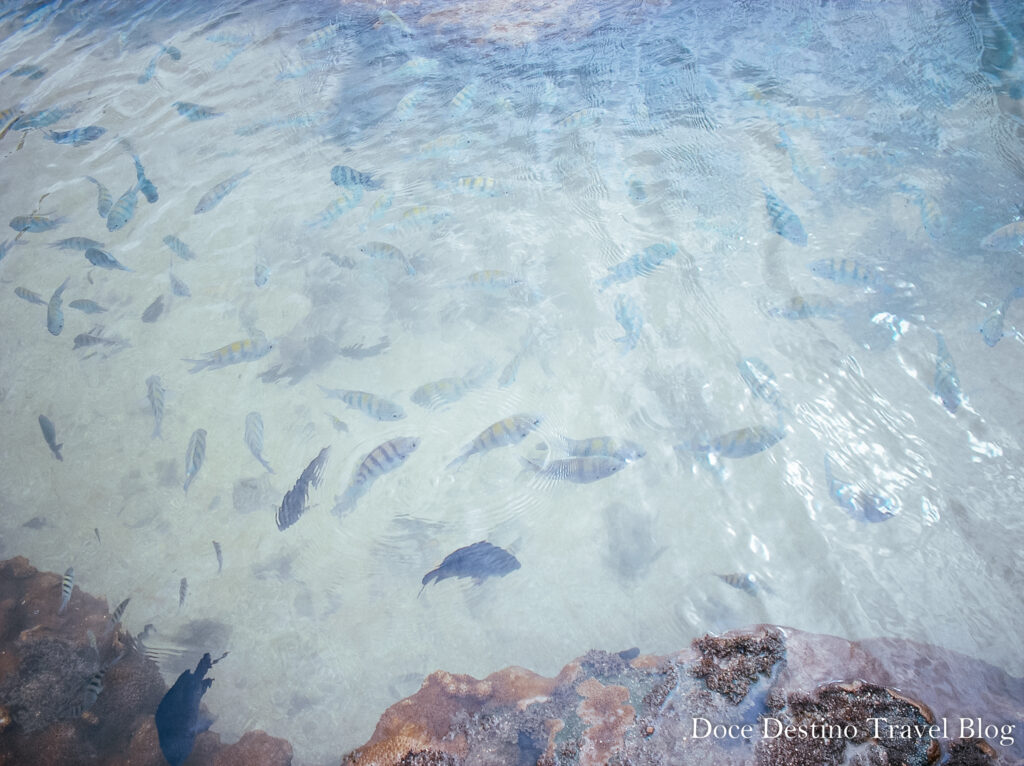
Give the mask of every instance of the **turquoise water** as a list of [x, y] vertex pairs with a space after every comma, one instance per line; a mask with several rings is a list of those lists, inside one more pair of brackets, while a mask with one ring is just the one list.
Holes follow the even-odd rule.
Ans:
[[[1019, 676], [1022, 383], [1024, 304], [1008, 297], [1024, 280], [1019, 239], [988, 236], [1023, 215], [1022, 13], [1009, 3], [557, 4], [528, 11], [492, 4], [394, 6], [395, 18], [372, 5], [241, 3], [219, 7], [75, 2], [2, 6], [0, 51], [4, 221], [35, 214], [67, 219], [51, 231], [8, 232], [0, 273], [2, 553], [60, 573], [74, 565], [77, 585], [116, 604], [130, 596], [123, 624], [146, 644], [169, 680], [205, 652], [229, 651], [205, 700], [227, 739], [255, 727], [292, 740], [299, 763], [326, 763], [368, 738], [381, 711], [438, 668], [481, 676], [515, 663], [549, 675], [590, 648], [672, 652], [699, 634], [767, 621], [854, 638], [885, 635], [928, 641], [979, 656]], [[641, 444], [644, 455], [587, 484], [551, 478], [568, 440], [602, 435]], [[450, 553], [483, 539], [512, 553], [521, 566], [501, 577], [420, 581]], [[331, 513], [365, 454], [398, 436], [419, 439], [407, 461], [377, 479], [346, 514]], [[487, 426], [519, 412], [542, 418], [524, 440], [454, 461]], [[116, 200], [140, 182], [133, 155], [158, 193], [153, 203], [139, 189], [132, 218], [113, 232], [98, 214], [96, 178]], [[309, 488], [308, 509], [283, 531], [274, 522], [285, 495], [325, 446], [323, 483]], [[405, 417], [379, 421], [322, 390], [364, 390], [399, 405]], [[103, 268], [53, 241], [90, 237], [128, 270]], [[13, 292], [25, 287], [47, 302], [66, 278], [61, 333], [48, 332], [47, 311]], [[186, 492], [186, 451], [196, 430], [206, 431], [205, 455]], [[247, 413], [260, 413], [266, 471], [245, 442]], [[189, 372], [209, 351], [254, 338], [222, 366]], [[416, 389], [447, 377], [461, 380], [436, 407]], [[166, 392], [159, 437], [147, 389], [152, 375]], [[237, 182], [208, 212], [194, 213], [203, 196], [230, 178]], [[759, 358], [762, 389], [746, 385], [738, 362]], [[990, 346], [978, 329], [999, 308], [1004, 327]], [[335, 165], [372, 176], [344, 187], [331, 182]], [[90, 126], [106, 131], [77, 145], [55, 133]], [[761, 445], [715, 438], [756, 426]], [[53, 422], [60, 462], [41, 435], [39, 415]], [[107, 309], [90, 315], [69, 305], [84, 298]]]

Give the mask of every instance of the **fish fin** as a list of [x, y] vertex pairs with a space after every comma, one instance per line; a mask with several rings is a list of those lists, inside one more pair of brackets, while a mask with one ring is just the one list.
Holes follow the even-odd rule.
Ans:
[[468, 458], [472, 453], [468, 452], [459, 456], [452, 461], [446, 466], [446, 470], [450, 470], [459, 467], [468, 460]]
[[189, 371], [190, 375], [205, 369], [213, 363], [209, 360], [183, 359], [181, 360], [196, 365]]

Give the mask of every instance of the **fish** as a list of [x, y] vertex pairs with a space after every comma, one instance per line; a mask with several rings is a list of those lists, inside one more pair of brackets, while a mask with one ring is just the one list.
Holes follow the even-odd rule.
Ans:
[[345, 403], [349, 409], [359, 410], [370, 417], [379, 421], [387, 421], [401, 419], [407, 416], [400, 405], [367, 392], [341, 389], [330, 389], [319, 386], [324, 395], [330, 398], [338, 399]]
[[263, 440], [264, 428], [262, 419], [259, 413], [254, 411], [247, 414], [245, 424], [244, 441], [254, 456], [269, 473], [275, 473], [267, 462], [262, 456]]
[[986, 344], [990, 347], [994, 347], [1005, 335], [1003, 328], [1005, 314], [1013, 300], [1024, 296], [1024, 287], [1018, 286], [1008, 294], [1004, 300], [995, 306], [985, 319], [979, 330]]
[[782, 237], [799, 246], [807, 246], [807, 235], [799, 218], [778, 196], [762, 183], [762, 191], [765, 198], [767, 213], [771, 221], [773, 230]]
[[183, 607], [188, 591], [188, 582], [186, 577], [182, 577], [180, 581], [179, 590], [179, 610]]
[[113, 204], [113, 199], [108, 189], [99, 181], [91, 176], [85, 176], [85, 179], [91, 182], [97, 186], [97, 191], [98, 195], [97, 202], [97, 210], [100, 217], [106, 219], [108, 216]]
[[366, 455], [355, 470], [347, 488], [343, 494], [335, 498], [335, 505], [332, 510], [333, 514], [340, 517], [352, 509], [360, 497], [367, 492], [374, 481], [381, 476], [394, 470], [403, 464], [418, 447], [420, 443], [419, 437], [396, 437], [377, 446]]
[[261, 332], [253, 337], [232, 343], [210, 352], [206, 353], [204, 359], [184, 359], [182, 360], [196, 365], [188, 371], [194, 373], [208, 369], [218, 369], [229, 365], [258, 359], [267, 355], [272, 350], [273, 344]]
[[258, 287], [262, 287], [266, 285], [269, 279], [270, 273], [269, 267], [263, 263], [256, 263], [254, 267], [254, 284]]
[[340, 22], [336, 22], [321, 27], [311, 33], [299, 43], [300, 47], [311, 50], [319, 50], [330, 46], [333, 42], [344, 29], [344, 25]]
[[379, 13], [377, 21], [372, 25], [374, 29], [379, 29], [386, 26], [391, 26], [397, 29], [405, 36], [410, 36], [414, 33], [399, 16], [390, 10], [382, 9]]
[[678, 247], [673, 243], [666, 244], [660, 243], [649, 246], [640, 252], [608, 269], [609, 274], [597, 282], [598, 290], [602, 291], [612, 284], [627, 282], [639, 276], [646, 276], [653, 272], [658, 266], [675, 255], [678, 251]]
[[474, 81], [467, 84], [456, 93], [451, 100], [449, 104], [452, 113], [457, 116], [462, 114], [468, 110], [474, 100], [479, 87], [478, 83]]
[[11, 219], [10, 223], [10, 227], [16, 231], [31, 233], [37, 233], [51, 230], [56, 228], [67, 221], [67, 217], [58, 217], [54, 218], [48, 215], [40, 215], [35, 214], [26, 216], [17, 216]]
[[61, 583], [61, 602], [57, 613], [60, 615], [65, 612], [71, 598], [74, 584], [74, 567], [69, 567], [63, 575]]
[[85, 237], [71, 237], [50, 243], [50, 246], [57, 249], [66, 250], [86, 251], [90, 248], [102, 248], [104, 244], [95, 240]]
[[131, 220], [134, 215], [137, 204], [137, 194], [140, 187], [138, 183], [121, 195], [115, 203], [111, 207], [106, 219], [106, 225], [108, 230], [112, 232], [119, 230], [125, 226]]
[[990, 251], [1002, 251], [1009, 252], [1018, 251], [1024, 248], [1024, 219], [1008, 224], [997, 229], [982, 239], [980, 244], [983, 249]]
[[248, 176], [251, 172], [251, 168], [236, 174], [221, 182], [204, 194], [197, 204], [194, 210], [194, 214], [200, 214], [208, 212], [214, 208]]
[[172, 104], [176, 109], [180, 115], [193, 122], [210, 119], [223, 114], [212, 109], [212, 108], [189, 102], [176, 101]]
[[197, 429], [190, 438], [186, 453], [185, 462], [185, 472], [186, 478], [183, 487], [185, 493], [187, 493], [188, 489], [201, 467], [205, 456], [207, 432], [203, 429]]
[[467, 460], [470, 456], [504, 446], [510, 446], [520, 443], [528, 434], [539, 426], [542, 420], [540, 416], [522, 413], [513, 415], [496, 422], [482, 431], [462, 453], [447, 465], [447, 470], [459, 466]]
[[618, 294], [615, 301], [615, 316], [617, 321], [626, 333], [622, 336], [612, 340], [621, 345], [620, 353], [624, 355], [636, 347], [643, 324], [643, 319], [640, 313], [639, 307], [633, 299], [626, 295]]
[[774, 373], [768, 365], [757, 357], [746, 357], [736, 363], [741, 377], [753, 394], [777, 409], [783, 409], [781, 395]]
[[39, 79], [46, 74], [46, 69], [37, 65], [21, 65], [9, 73], [9, 76], [14, 77], [26, 77], [32, 80]]
[[47, 131], [46, 136], [48, 139], [58, 144], [68, 144], [77, 147], [83, 145], [99, 138], [107, 132], [105, 128], [97, 126], [88, 126], [86, 127], [73, 129], [68, 131]]
[[830, 299], [825, 296], [814, 294], [794, 296], [781, 306], [769, 308], [767, 314], [774, 318], [782, 318], [790, 320], [797, 320], [814, 318], [829, 319], [836, 319], [840, 317], [839, 307]]
[[393, 260], [402, 264], [408, 274], [413, 275], [417, 273], [406, 255], [398, 248], [388, 243], [375, 241], [365, 243], [358, 248], [361, 252], [371, 258]]
[[356, 359], [364, 359], [381, 354], [389, 348], [390, 343], [388, 336], [381, 336], [377, 343], [370, 347], [366, 347], [361, 343], [355, 344], [338, 349], [338, 354], [347, 358]]
[[0, 243], [0, 262], [4, 259], [15, 245], [24, 244], [26, 243], [16, 238], [13, 240], [5, 240]]
[[129, 344], [122, 338], [109, 339], [102, 337], [103, 327], [97, 326], [87, 333], [81, 333], [74, 338], [74, 349], [99, 345], [103, 345], [112, 347], [117, 346], [125, 347]]
[[466, 278], [465, 283], [467, 287], [496, 291], [509, 290], [525, 284], [524, 280], [510, 272], [496, 269], [486, 269], [471, 273]]
[[394, 111], [396, 119], [400, 121], [405, 121], [412, 118], [417, 107], [423, 100], [427, 94], [426, 88], [419, 86], [405, 94], [399, 101]]
[[627, 196], [635, 202], [643, 202], [647, 199], [647, 195], [643, 181], [635, 176], [631, 176], [626, 179], [627, 187]]
[[863, 520], [874, 523], [885, 521], [895, 516], [895, 505], [892, 500], [883, 496], [862, 491], [856, 485], [836, 480], [832, 473], [830, 456], [827, 452], [824, 459], [825, 473], [830, 495], [834, 500], [856, 520]]
[[339, 432], [348, 432], [349, 429], [346, 423], [338, 418], [334, 415], [330, 413], [327, 413], [335, 430]]
[[175, 235], [168, 235], [163, 238], [163, 242], [175, 255], [184, 260], [194, 260], [196, 256], [189, 246]]
[[53, 108], [28, 113], [20, 116], [11, 127], [13, 130], [22, 131], [44, 128], [54, 124], [64, 118], [71, 115], [76, 111], [76, 107], [51, 107]]
[[142, 321], [145, 323], [151, 323], [156, 322], [159, 317], [162, 313], [164, 309], [163, 295], [160, 295], [145, 309], [141, 317]]
[[223, 564], [222, 550], [220, 542], [214, 541], [212, 542], [216, 558], [218, 565], [218, 573], [221, 573]]
[[213, 723], [212, 719], [200, 713], [199, 709], [201, 698], [212, 684], [214, 679], [205, 677], [215, 663], [209, 653], [205, 653], [197, 665], [195, 671], [185, 670], [161, 699], [155, 714], [155, 721], [160, 749], [170, 766], [181, 766], [191, 754], [197, 735], [208, 730]]
[[748, 573], [731, 573], [729, 574], [715, 574], [716, 577], [730, 586], [743, 591], [752, 597], [756, 597], [763, 591], [769, 594], [774, 592], [758, 578], [754, 574]]
[[308, 496], [310, 487], [318, 488], [322, 482], [326, 463], [330, 452], [330, 446], [323, 448], [304, 470], [294, 485], [284, 496], [276, 515], [277, 528], [282, 531], [295, 523], [308, 508]]
[[85, 685], [81, 701], [67, 706], [67, 717], [78, 718], [94, 704], [103, 690], [103, 679], [108, 671], [123, 658], [124, 652], [106, 664], [102, 666], [90, 677]]
[[158, 201], [159, 196], [157, 188], [145, 174], [144, 168], [138, 155], [133, 154], [132, 156], [136, 171], [139, 189], [145, 197], [148, 203], [152, 204]]
[[766, 450], [773, 446], [786, 436], [786, 431], [780, 427], [755, 426], [736, 430], [723, 434], [706, 442], [689, 445], [678, 445], [682, 448], [690, 451], [710, 453], [730, 458], [740, 458], [750, 456]]
[[97, 539], [98, 543], [102, 543], [100, 535], [98, 528], [94, 528], [94, 533]]
[[39, 305], [47, 305], [47, 301], [43, 299], [40, 295], [26, 288], [18, 286], [14, 290], [15, 295], [31, 303]]
[[430, 409], [456, 402], [472, 389], [479, 387], [492, 371], [491, 365], [484, 365], [462, 377], [450, 377], [437, 380], [426, 383], [417, 388], [410, 396], [411, 401], [422, 407]]
[[497, 182], [494, 178], [482, 176], [463, 176], [458, 178], [451, 184], [451, 188], [455, 191], [462, 193], [473, 194], [481, 196], [497, 196], [500, 192]]
[[187, 285], [181, 280], [174, 275], [172, 271], [169, 271], [169, 278], [171, 285], [172, 293], [177, 296], [182, 297], [191, 297], [191, 292]]
[[120, 622], [130, 601], [130, 597], [123, 600], [111, 614], [110, 618], [108, 619], [104, 634], [104, 637], [110, 634]]
[[394, 195], [391, 191], [378, 196], [370, 207], [369, 216], [370, 220], [376, 220], [380, 218], [392, 207], [394, 199]]
[[57, 336], [62, 332], [64, 325], [64, 318], [62, 308], [62, 295], [70, 281], [69, 276], [53, 293], [47, 304], [47, 329], [52, 335]]
[[359, 187], [372, 190], [381, 188], [381, 183], [373, 179], [372, 175], [364, 172], [358, 171], [351, 167], [342, 165], [336, 165], [331, 168], [330, 175], [333, 183], [337, 186], [350, 188]]
[[342, 195], [322, 210], [316, 217], [305, 222], [306, 227], [326, 227], [346, 212], [357, 206], [363, 197], [363, 188], [358, 186], [351, 189], [345, 189]]
[[89, 262], [98, 267], [110, 270], [116, 270], [133, 271], [121, 263], [108, 252], [99, 248], [91, 247], [84, 252], [85, 257]]
[[613, 458], [627, 463], [642, 458], [646, 455], [646, 450], [640, 445], [634, 442], [609, 436], [599, 436], [578, 440], [563, 437], [559, 438], [558, 446], [569, 455], [575, 457], [587, 457], [604, 456]]
[[844, 285], [850, 285], [868, 288], [884, 292], [891, 292], [892, 288], [884, 280], [880, 272], [869, 269], [862, 264], [852, 259], [833, 259], [820, 259], [809, 264], [810, 272], [816, 276]]
[[165, 390], [159, 377], [155, 375], [152, 375], [146, 379], [147, 391], [147, 396], [154, 419], [154, 430], [151, 438], [156, 438], [161, 436], [160, 432], [162, 421], [164, 416], [165, 400]]
[[422, 586], [418, 596], [429, 583], [453, 577], [458, 578], [473, 578], [475, 585], [480, 585], [488, 576], [502, 577], [513, 571], [520, 569], [521, 565], [514, 555], [505, 550], [486, 541], [479, 542], [460, 548], [447, 555], [439, 565], [425, 575], [421, 582]]
[[566, 459], [553, 460], [542, 466], [528, 460], [522, 460], [525, 469], [533, 472], [536, 476], [557, 481], [569, 481], [575, 483], [591, 483], [610, 476], [626, 467], [626, 462], [610, 456], [595, 456], [591, 457], [573, 457]]
[[900, 183], [900, 189], [911, 196], [920, 209], [922, 225], [928, 235], [934, 239], [943, 239], [948, 229], [948, 223], [936, 199], [918, 187], [905, 183]]
[[956, 368], [942, 335], [943, 334], [936, 332], [937, 346], [936, 369], [934, 377], [934, 392], [938, 395], [946, 409], [951, 413], [956, 413], [963, 399]]

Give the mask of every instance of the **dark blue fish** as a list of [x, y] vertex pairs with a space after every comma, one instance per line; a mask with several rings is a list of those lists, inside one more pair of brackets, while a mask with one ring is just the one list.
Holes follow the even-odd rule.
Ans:
[[109, 252], [95, 247], [90, 247], [85, 251], [84, 255], [89, 262], [98, 267], [106, 269], [132, 271], [115, 259]]
[[159, 703], [155, 716], [155, 720], [161, 752], [171, 766], [181, 766], [190, 755], [197, 735], [208, 730], [213, 722], [210, 718], [201, 714], [199, 708], [201, 699], [214, 680], [205, 678], [214, 663], [209, 653], [205, 653], [194, 671], [185, 670], [178, 678]]
[[108, 189], [100, 182], [91, 176], [85, 176], [85, 179], [91, 182], [97, 186], [98, 192], [97, 209], [100, 217], [106, 219], [110, 211], [113, 204], [113, 199]]
[[17, 216], [10, 221], [10, 227], [16, 231], [23, 232], [36, 233], [51, 230], [66, 222], [67, 218], [63, 217], [52, 218], [47, 215], [42, 215], [35, 214], [27, 216]]
[[106, 129], [98, 126], [88, 126], [86, 127], [73, 129], [68, 131], [49, 131], [46, 137], [58, 144], [69, 144], [76, 147], [83, 145], [97, 139], [106, 133]]
[[75, 108], [71, 107], [69, 108], [55, 107], [50, 109], [33, 112], [21, 116], [11, 126], [13, 130], [24, 131], [39, 128], [45, 128], [74, 113]]
[[485, 541], [482, 541], [460, 548], [445, 557], [441, 564], [423, 577], [421, 591], [432, 581], [438, 581], [451, 577], [461, 578], [472, 577], [477, 585], [481, 584], [486, 577], [493, 576], [500, 577], [520, 568], [520, 562], [510, 553]]
[[213, 118], [222, 114], [214, 111], [210, 108], [194, 103], [177, 101], [173, 103], [179, 114], [190, 121], [199, 121]]
[[62, 457], [60, 451], [63, 445], [56, 442], [56, 437], [55, 428], [52, 422], [44, 415], [39, 415], [39, 422], [45, 441], [58, 461], [62, 461]]
[[307, 508], [309, 487], [318, 487], [322, 481], [324, 469], [330, 450], [329, 446], [322, 449], [302, 473], [291, 490], [286, 493], [276, 515], [276, 522], [279, 530], [283, 530], [294, 524]]
[[368, 189], [377, 189], [381, 187], [380, 182], [374, 180], [371, 174], [360, 172], [349, 166], [337, 165], [331, 169], [331, 179], [335, 185], [348, 188], [361, 187]]
[[798, 216], [776, 195], [766, 186], [762, 183], [762, 188], [766, 203], [767, 212], [771, 220], [773, 229], [781, 236], [799, 246], [805, 246], [807, 242], [807, 235]]
[[154, 203], [159, 199], [157, 189], [150, 179], [146, 175], [140, 159], [137, 155], [132, 155], [136, 170], [139, 189], [150, 204]]
[[118, 198], [109, 211], [107, 218], [107, 227], [109, 231], [115, 231], [121, 229], [131, 220], [134, 215], [137, 203], [137, 194], [141, 186], [137, 183]]
[[876, 523], [892, 519], [896, 513], [896, 506], [892, 499], [862, 490], [855, 484], [844, 482], [835, 478], [832, 472], [832, 462], [827, 452], [824, 461], [825, 473], [830, 495], [853, 519]]

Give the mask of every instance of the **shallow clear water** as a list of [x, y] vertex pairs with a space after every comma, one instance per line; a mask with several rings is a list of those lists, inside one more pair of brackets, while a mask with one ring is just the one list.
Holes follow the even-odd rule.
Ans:
[[[1020, 251], [983, 249], [982, 238], [1020, 217], [1024, 193], [1022, 13], [1006, 3], [562, 4], [528, 12], [495, 4], [397, 6], [398, 21], [371, 5], [236, 3], [213, 12], [174, 4], [69, 3], [2, 6], [0, 110], [75, 109], [47, 129], [12, 126], [1, 141], [3, 220], [45, 212], [68, 219], [54, 231], [20, 233], [0, 264], [0, 371], [2, 551], [58, 572], [73, 564], [79, 586], [114, 603], [131, 596], [124, 624], [162, 655], [170, 679], [205, 650], [230, 652], [205, 700], [228, 739], [254, 727], [292, 740], [299, 763], [325, 763], [368, 738], [381, 711], [439, 668], [481, 676], [515, 663], [549, 675], [590, 647], [670, 652], [701, 633], [767, 621], [854, 638], [886, 634], [943, 644], [1020, 674], [1021, 411], [1024, 302], [1008, 302], [1000, 342], [987, 346], [978, 327], [1024, 277]], [[561, 438], [629, 438], [647, 451], [613, 475], [585, 485], [535, 476], [521, 461], [562, 459]], [[453, 550], [485, 539], [514, 553], [522, 568], [480, 584], [452, 577], [420, 589], [422, 577]], [[418, 436], [419, 448], [339, 519], [330, 511], [365, 454], [397, 436]], [[116, 199], [137, 182], [133, 153], [160, 194], [113, 233], [97, 214], [97, 178]], [[782, 426], [784, 439], [750, 457], [702, 459], [695, 446], [738, 428]], [[488, 425], [520, 411], [543, 416], [536, 434], [446, 467]], [[329, 445], [325, 477], [295, 525], [279, 532], [274, 513], [307, 464]], [[261, 332], [274, 344], [266, 356], [192, 374], [190, 360]], [[406, 417], [381, 423], [324, 395], [320, 387], [369, 391], [400, 404]], [[952, 414], [934, 391], [939, 332], [956, 367], [964, 402]], [[659, 242], [679, 250], [650, 272], [617, 282], [608, 269]], [[756, 355], [777, 376], [779, 407], [753, 395], [736, 364]], [[472, 383], [457, 401], [427, 409], [411, 398], [419, 385], [452, 376]], [[50, 242], [91, 236], [131, 271], [101, 269]], [[837, 503], [855, 490], [886, 498], [893, 517], [873, 524]], [[47, 307], [23, 301], [17, 286], [49, 298], [67, 277], [61, 334], [47, 332]], [[823, 279], [813, 261], [847, 258], [870, 285]], [[204, 463], [184, 493], [186, 448], [197, 428], [208, 432]], [[770, 217], [762, 184], [799, 218], [807, 243]], [[244, 443], [246, 413], [262, 414], [266, 473]], [[161, 435], [155, 439], [146, 380], [156, 374], [167, 391]], [[330, 180], [336, 164], [371, 174], [378, 188], [343, 189]], [[46, 133], [94, 125], [107, 132], [82, 146], [48, 140]], [[252, 169], [209, 213], [192, 212], [210, 188]], [[830, 312], [800, 320], [783, 316], [796, 295]], [[750, 572], [767, 587], [750, 594], [714, 576]], [[40, 432], [39, 414], [52, 420], [64, 460], [54, 459]], [[369, 258], [360, 247], [383, 240], [408, 259]], [[220, 115], [190, 122], [172, 104], [197, 103]], [[196, 254], [184, 261], [163, 242], [175, 234]], [[616, 321], [616, 302], [634, 305], [633, 330]], [[103, 342], [75, 349], [75, 338], [100, 326]], [[68, 303], [91, 298], [108, 310], [89, 316]], [[169, 270], [189, 286], [191, 297], [172, 294]], [[164, 310], [151, 322], [142, 316], [160, 295]]]

